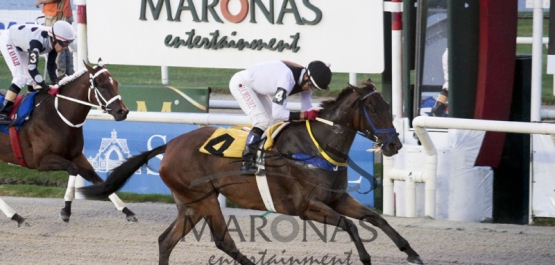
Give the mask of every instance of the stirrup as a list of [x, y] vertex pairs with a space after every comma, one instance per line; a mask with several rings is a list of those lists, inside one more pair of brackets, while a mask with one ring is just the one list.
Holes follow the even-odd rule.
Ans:
[[256, 172], [257, 174], [258, 169], [259, 168], [252, 164], [254, 163], [246, 162], [245, 164], [244, 162], [241, 168], [241, 175], [255, 175]]
[[2, 113], [0, 113], [0, 124], [7, 125], [11, 124], [13, 121], [9, 116], [9, 115]]

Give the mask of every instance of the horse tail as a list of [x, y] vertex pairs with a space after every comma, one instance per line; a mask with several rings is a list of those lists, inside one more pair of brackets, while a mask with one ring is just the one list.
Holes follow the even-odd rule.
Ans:
[[144, 164], [154, 157], [165, 152], [167, 146], [166, 144], [132, 157], [127, 160], [113, 170], [104, 182], [97, 183], [89, 186], [80, 188], [79, 191], [88, 198], [95, 199], [102, 199], [121, 189], [136, 171]]

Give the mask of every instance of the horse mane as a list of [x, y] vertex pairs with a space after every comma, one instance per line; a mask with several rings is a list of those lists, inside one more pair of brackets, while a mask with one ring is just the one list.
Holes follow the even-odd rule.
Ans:
[[84, 68], [80, 70], [69, 76], [64, 77], [63, 79], [58, 82], [59, 86], [62, 86], [67, 84], [73, 81], [78, 78], [84, 74], [88, 71], [86, 68]]
[[345, 97], [350, 94], [353, 90], [351, 85], [347, 86], [349, 87], [344, 88], [336, 98], [337, 99], [332, 99], [321, 102], [320, 106], [321, 106], [322, 109], [325, 109], [330, 107], [335, 104], [335, 103], [340, 101]]
[[[328, 100], [321, 102], [320, 106], [323, 110], [324, 109], [328, 108], [339, 102], [344, 98], [354, 91], [356, 87], [350, 84], [349, 83], [348, 87], [344, 88], [340, 93], [335, 99]], [[365, 86], [361, 88], [359, 88], [364, 90], [368, 89], [372, 89], [372, 92], [376, 90], [375, 84], [371, 81], [371, 79], [366, 80], [368, 81], [362, 81], [361, 84]]]

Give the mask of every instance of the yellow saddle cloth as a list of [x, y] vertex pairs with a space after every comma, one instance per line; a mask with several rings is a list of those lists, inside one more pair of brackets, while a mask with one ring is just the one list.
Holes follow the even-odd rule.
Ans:
[[[204, 143], [199, 150], [202, 153], [235, 158], [241, 158], [245, 147], [247, 137], [249, 132], [239, 127], [232, 127], [228, 128], [217, 128], [215, 132]], [[274, 144], [274, 139], [278, 134], [274, 135], [274, 132], [280, 132], [282, 128], [289, 123], [282, 122], [272, 126], [266, 130], [266, 136], [264, 146], [264, 150], [268, 150], [272, 148]]]

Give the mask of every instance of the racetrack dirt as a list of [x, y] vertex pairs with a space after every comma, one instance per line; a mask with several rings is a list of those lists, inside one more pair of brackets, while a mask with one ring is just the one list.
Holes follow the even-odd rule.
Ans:
[[[5, 201], [21, 215], [26, 217], [31, 226], [18, 228], [16, 222], [8, 220], [3, 214], [0, 220], [0, 264], [158, 264], [158, 237], [172, 222], [177, 212], [174, 204], [148, 203], [129, 203], [128, 207], [136, 213], [139, 223], [126, 223], [125, 215], [117, 211], [110, 201], [76, 200], [73, 205], [73, 212], [70, 222], [66, 224], [59, 219], [58, 213], [63, 204], [63, 199], [2, 197]], [[555, 228], [520, 225], [468, 223], [464, 222], [438, 221], [420, 218], [406, 218], [384, 217], [412, 245], [426, 264], [555, 264]], [[328, 264], [360, 264], [354, 245], [345, 233], [328, 225], [325, 236], [317, 234], [310, 224], [303, 223], [300, 219], [276, 214], [271, 214], [261, 217], [265, 212], [224, 208], [224, 215], [229, 224], [230, 233], [239, 248], [245, 255], [254, 257], [258, 264], [304, 264], [300, 263], [285, 263], [292, 258], [310, 260], [314, 263], [324, 261]], [[199, 241], [192, 232], [186, 237], [184, 242], [179, 242], [171, 255], [170, 264], [228, 264], [223, 262], [230, 259], [211, 242], [207, 227], [201, 232], [203, 221], [196, 226]], [[362, 238], [373, 241], [365, 244], [374, 264], [405, 264], [406, 255], [398, 250], [382, 231], [374, 232], [356, 222]], [[325, 228], [320, 224], [317, 228], [322, 235]], [[268, 223], [258, 230], [264, 220]], [[273, 256], [275, 263], [268, 263]], [[270, 243], [260, 234], [265, 234]]]

